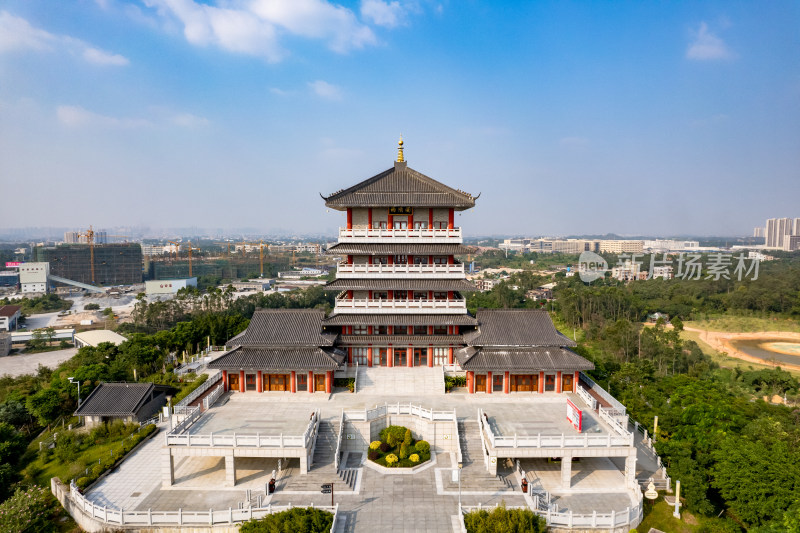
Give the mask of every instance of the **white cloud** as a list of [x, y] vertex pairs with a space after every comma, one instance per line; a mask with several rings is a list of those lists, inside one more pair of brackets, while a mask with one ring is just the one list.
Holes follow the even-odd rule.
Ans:
[[292, 95], [295, 92], [291, 91], [285, 90], [275, 87], [272, 87], [268, 90], [273, 94], [283, 97]]
[[95, 48], [86, 48], [83, 53], [84, 59], [93, 64], [104, 66], [126, 66], [129, 64], [129, 60], [122, 55], [109, 53]]
[[172, 117], [171, 122], [176, 125], [189, 128], [206, 126], [209, 124], [209, 120], [203, 117], [198, 116], [190, 113], [182, 113]]
[[316, 80], [307, 84], [315, 94], [321, 98], [329, 100], [341, 100], [342, 96], [340, 88], [322, 80]]
[[108, 66], [123, 66], [129, 64], [128, 59], [121, 55], [107, 52], [91, 46], [81, 40], [65, 35], [54, 34], [33, 26], [25, 19], [12, 15], [5, 11], [0, 11], [0, 53], [27, 49], [39, 51], [50, 51], [58, 49], [64, 49], [74, 54], [82, 56], [88, 62], [95, 65]]
[[44, 50], [48, 50], [59, 38], [43, 30], [33, 27], [24, 19], [13, 15], [3, 10], [0, 14], [0, 52], [2, 52], [25, 49]]
[[213, 45], [230, 52], [264, 57], [271, 62], [279, 61], [286, 54], [279, 42], [279, 35], [286, 34], [325, 41], [333, 51], [344, 52], [375, 43], [376, 39], [371, 29], [360, 22], [351, 10], [324, 0], [253, 0], [249, 2], [226, 2], [224, 7], [199, 3], [194, 0], [144, 0], [148, 6], [155, 7], [161, 16], [178, 20], [183, 26], [183, 34], [190, 43], [202, 46]]
[[731, 59], [733, 55], [723, 40], [709, 30], [707, 23], [702, 22], [696, 32], [693, 32], [693, 39], [689, 44], [686, 54], [687, 59], [700, 60], [708, 60]]
[[78, 106], [62, 105], [57, 107], [56, 114], [59, 121], [64, 125], [68, 127], [79, 127], [92, 126], [134, 128], [138, 127], [151, 126], [152, 124], [149, 120], [137, 118], [121, 118], [98, 114]]
[[392, 27], [396, 26], [403, 21], [403, 9], [398, 1], [385, 2], [381, 0], [362, 0], [361, 7], [361, 14], [363, 18], [371, 21], [378, 26]]

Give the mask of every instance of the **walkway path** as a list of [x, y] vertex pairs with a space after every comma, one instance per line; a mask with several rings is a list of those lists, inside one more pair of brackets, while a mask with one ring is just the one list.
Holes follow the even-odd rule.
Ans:
[[435, 367], [430, 368], [420, 367], [411, 368], [367, 367], [358, 367], [357, 393], [365, 395], [419, 396], [444, 395], [444, 382], [441, 368]]

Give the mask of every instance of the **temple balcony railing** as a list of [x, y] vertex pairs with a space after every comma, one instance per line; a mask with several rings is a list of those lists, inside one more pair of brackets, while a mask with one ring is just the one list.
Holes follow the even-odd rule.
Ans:
[[463, 279], [465, 275], [465, 269], [463, 263], [451, 264], [351, 264], [342, 263], [337, 268], [337, 278], [362, 278], [366, 277], [400, 279]]
[[462, 298], [446, 299], [410, 299], [406, 300], [398, 299], [352, 299], [342, 298], [335, 301], [334, 314], [361, 314], [384, 313], [427, 314], [460, 314], [466, 312], [466, 299]]
[[436, 243], [458, 244], [463, 243], [462, 230], [459, 226], [455, 228], [409, 228], [405, 229], [387, 228], [339, 228], [339, 243]]

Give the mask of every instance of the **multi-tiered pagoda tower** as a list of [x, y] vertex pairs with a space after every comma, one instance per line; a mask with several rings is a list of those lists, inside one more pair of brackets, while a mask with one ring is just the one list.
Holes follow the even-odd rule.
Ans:
[[346, 213], [346, 226], [340, 229], [338, 242], [326, 252], [341, 257], [336, 280], [328, 284], [326, 289], [338, 291], [333, 312], [328, 318], [320, 310], [260, 310], [255, 313], [247, 330], [227, 343], [232, 349], [208, 366], [221, 370], [226, 389], [243, 392], [331, 392], [334, 373], [344, 367], [425, 367], [453, 365], [465, 373], [468, 393], [558, 393], [574, 391], [580, 372], [594, 366], [568, 348], [576, 344], [556, 331], [546, 311], [527, 309], [482, 309], [473, 316], [468, 313], [464, 294], [476, 288], [466, 281], [464, 265], [455, 258], [469, 253], [463, 242], [461, 228], [455, 226], [455, 213], [474, 207], [477, 197], [447, 186], [408, 167], [404, 159], [402, 139], [393, 167], [351, 187], [323, 198], [329, 207]]
[[403, 142], [401, 138], [397, 158], [393, 167], [360, 183], [324, 198], [327, 207], [346, 212], [346, 226], [339, 230], [338, 243], [327, 251], [343, 258], [337, 270], [337, 279], [327, 285], [327, 289], [339, 291], [332, 316], [324, 324], [340, 328], [339, 346], [347, 351], [348, 363], [369, 366], [405, 367], [453, 364], [455, 350], [463, 345], [462, 328], [476, 326], [476, 320], [467, 313], [465, 293], [476, 288], [466, 281], [464, 266], [455, 256], [465, 254], [461, 228], [454, 226], [455, 212], [474, 207], [476, 198], [468, 193], [448, 187], [408, 167], [403, 156]]

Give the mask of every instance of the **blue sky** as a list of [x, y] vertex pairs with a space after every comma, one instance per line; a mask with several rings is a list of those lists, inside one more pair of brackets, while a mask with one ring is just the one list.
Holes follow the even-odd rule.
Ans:
[[467, 234], [564, 235], [582, 233], [747, 235], [768, 217], [800, 216], [800, 2], [512, 2], [367, 0], [337, 3], [320, 0], [149, 0], [125, 2], [117, 0], [5, 0], [0, 11], [0, 227], [47, 226], [256, 227], [266, 231], [327, 232], [344, 222], [340, 214], [326, 211], [319, 196], [360, 181], [391, 166], [399, 133], [404, 135], [408, 165], [451, 186], [482, 194], [477, 207], [460, 218]]

